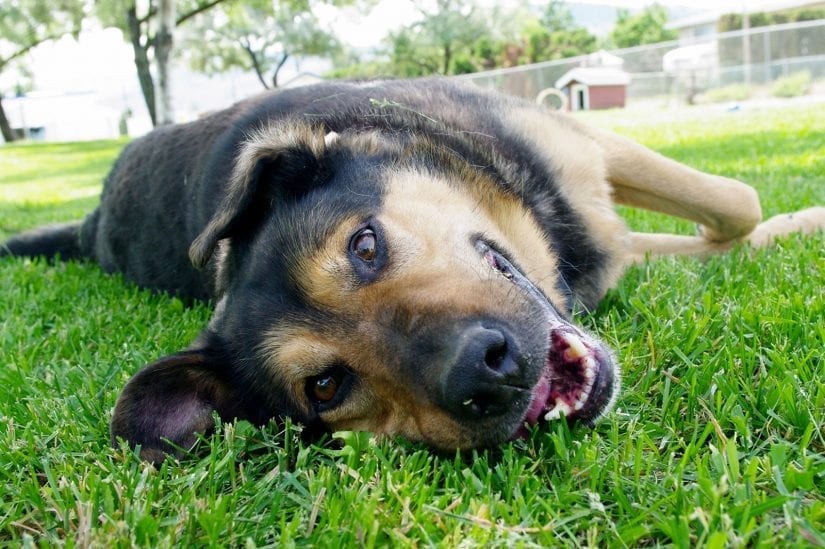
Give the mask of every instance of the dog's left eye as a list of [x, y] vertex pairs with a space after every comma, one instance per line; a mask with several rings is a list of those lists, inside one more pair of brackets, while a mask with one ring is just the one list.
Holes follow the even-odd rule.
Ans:
[[336, 365], [331, 367], [322, 374], [306, 379], [306, 393], [309, 398], [315, 405], [319, 411], [323, 411], [333, 408], [343, 401], [350, 389], [353, 381], [353, 374], [346, 366], [340, 365]]
[[351, 247], [352, 252], [363, 261], [369, 262], [374, 260], [377, 255], [377, 238], [375, 232], [370, 228], [365, 228], [355, 235], [352, 240]]
[[339, 381], [334, 376], [328, 375], [315, 378], [311, 385], [311, 391], [313, 398], [319, 402], [327, 402], [333, 399], [338, 389]]

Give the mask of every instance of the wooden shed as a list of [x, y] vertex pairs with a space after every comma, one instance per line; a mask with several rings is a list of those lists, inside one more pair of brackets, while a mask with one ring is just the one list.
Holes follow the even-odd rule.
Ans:
[[567, 109], [572, 111], [581, 110], [590, 110], [625, 107], [627, 87], [630, 82], [630, 75], [622, 70], [611, 67], [579, 67], [569, 71], [556, 82], [555, 87], [563, 92], [568, 97]]

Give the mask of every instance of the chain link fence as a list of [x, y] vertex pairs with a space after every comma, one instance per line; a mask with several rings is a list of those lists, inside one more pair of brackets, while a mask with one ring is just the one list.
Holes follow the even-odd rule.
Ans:
[[[611, 51], [609, 53], [622, 61], [621, 68], [630, 74], [632, 78], [627, 90], [627, 104], [660, 98], [676, 101], [692, 102], [698, 94], [733, 85], [757, 87], [768, 86], [780, 77], [804, 71], [814, 80], [825, 78], [825, 19], [763, 27]], [[590, 55], [459, 76], [482, 87], [495, 89], [526, 98], [534, 99], [544, 90], [555, 87], [556, 81], [573, 68], [594, 64]]]

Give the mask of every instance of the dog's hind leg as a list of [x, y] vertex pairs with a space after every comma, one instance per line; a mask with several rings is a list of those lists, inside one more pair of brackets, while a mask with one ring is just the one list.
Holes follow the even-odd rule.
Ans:
[[632, 247], [647, 246], [647, 250], [657, 254], [694, 254], [717, 253], [729, 248], [718, 244], [744, 240], [756, 246], [768, 245], [777, 237], [797, 232], [810, 233], [825, 228], [825, 208], [812, 208], [789, 214], [778, 215], [760, 224], [762, 215], [757, 192], [750, 186], [733, 179], [704, 173], [665, 157], [621, 136], [590, 128], [588, 132], [604, 150], [608, 180], [614, 191], [613, 198], [615, 202], [656, 211], [695, 221], [700, 225], [700, 238], [687, 240], [671, 235], [652, 235], [636, 238]]
[[758, 195], [752, 187], [736, 180], [704, 173], [672, 160], [626, 138], [604, 131], [591, 129], [590, 133], [597, 141], [604, 152], [608, 179], [614, 190], [614, 202], [656, 211], [695, 221], [704, 227], [703, 237], [713, 241], [725, 241], [746, 235], [756, 227], [762, 216]]
[[647, 233], [631, 232], [627, 260], [627, 264], [641, 262], [648, 255], [654, 256], [667, 255], [686, 255], [703, 256], [725, 252], [739, 242], [747, 242], [756, 247], [771, 245], [775, 239], [797, 232], [812, 233], [825, 227], [825, 207], [813, 207], [790, 214], [782, 214], [775, 216], [760, 224], [744, 237], [721, 242], [709, 240], [701, 236], [692, 236], [661, 233]]
[[87, 256], [80, 247], [80, 234], [82, 222], [73, 222], [64, 224], [48, 225], [15, 235], [5, 243], [0, 244], [0, 256], [17, 256], [34, 257], [41, 256], [51, 259], [58, 257], [63, 260], [79, 259]]

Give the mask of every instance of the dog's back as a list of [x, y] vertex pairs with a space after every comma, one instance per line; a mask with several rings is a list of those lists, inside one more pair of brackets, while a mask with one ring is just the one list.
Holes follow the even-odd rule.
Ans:
[[106, 179], [99, 207], [81, 224], [62, 225], [16, 236], [6, 245], [11, 254], [91, 258], [109, 272], [120, 272], [139, 285], [188, 297], [204, 299], [215, 295], [213, 264], [200, 271], [192, 266], [186, 250], [215, 213], [243, 143], [258, 129], [284, 125], [289, 120], [299, 120], [332, 132], [377, 130], [403, 135], [465, 134], [466, 139], [454, 139], [440, 146], [460, 148], [470, 139], [476, 142], [469, 151], [455, 150], [458, 155], [471, 155], [482, 147], [501, 159], [499, 166], [526, 173], [538, 171], [543, 177], [518, 177], [525, 188], [509, 189], [532, 207], [546, 232], [565, 254], [563, 265], [571, 265], [565, 277], [572, 286], [600, 286], [587, 291], [590, 301], [604, 293], [598, 274], [605, 262], [596, 244], [590, 241], [578, 215], [555, 188], [553, 166], [536, 167], [541, 156], [536, 143], [518, 133], [502, 115], [526, 104], [516, 99], [463, 86], [447, 80], [430, 80], [359, 83], [332, 83], [261, 94], [190, 123], [159, 128], [128, 145]]

